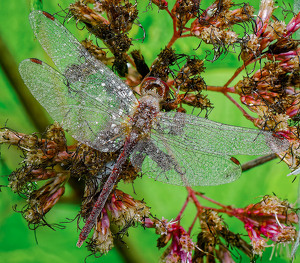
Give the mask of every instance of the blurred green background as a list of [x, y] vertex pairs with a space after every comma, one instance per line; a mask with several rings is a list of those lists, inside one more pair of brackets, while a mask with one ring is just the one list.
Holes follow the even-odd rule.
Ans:
[[[51, 262], [83, 262], [89, 253], [84, 247], [78, 249], [76, 245], [78, 234], [76, 227], [76, 222], [65, 224], [66, 229], [54, 231], [46, 227], [37, 229], [36, 233], [28, 229], [27, 224], [20, 214], [14, 212], [11, 207], [17, 203], [20, 209], [25, 201], [11, 192], [9, 188], [2, 188], [0, 195], [0, 262], [16, 263], [27, 262], [39, 262], [44, 263]], [[203, 192], [208, 196], [226, 205], [233, 205], [237, 207], [244, 207], [251, 203], [257, 203], [263, 195], [274, 193], [282, 199], [287, 199], [292, 203], [296, 201], [297, 195], [298, 178], [293, 182], [294, 177], [287, 177], [289, 170], [286, 165], [278, 160], [274, 160], [244, 173], [240, 179], [230, 184], [212, 187], [197, 187], [196, 190]], [[33, 36], [28, 20], [28, 15], [30, 11], [30, 2], [25, 0], [16, 0], [8, 1], [0, 0], [0, 36], [4, 44], [12, 55], [11, 60], [16, 65], [25, 58], [34, 57], [38, 58], [49, 63], [49, 59]], [[144, 177], [135, 181], [134, 188], [135, 194], [132, 185], [120, 184], [120, 188], [137, 199], [143, 199], [152, 209], [152, 214], [159, 218], [163, 217], [170, 220], [176, 217], [184, 202], [187, 194], [185, 189], [181, 187], [163, 184]], [[139, 1], [140, 8], [139, 21], [143, 26], [147, 34], [144, 43], [138, 42], [136, 47], [140, 47], [146, 61], [150, 64], [159, 52], [168, 42], [172, 35], [172, 24], [170, 18], [162, 11], [158, 12], [156, 7], [146, 9], [148, 0]], [[28, 116], [16, 93], [10, 84], [2, 68], [0, 74], [0, 127], [7, 126], [20, 132], [29, 133], [38, 131], [31, 120], [36, 116]], [[156, 247], [157, 237], [153, 230], [137, 227], [129, 229], [129, 237], [124, 239], [128, 247], [128, 253], [141, 258], [140, 262], [157, 262], [163, 251], [159, 251]], [[207, 92], [215, 108], [209, 116], [211, 120], [234, 125], [248, 127], [254, 127], [251, 123], [247, 121], [231, 102], [226, 99], [222, 94]], [[237, 59], [237, 54], [228, 54], [227, 57], [212, 64], [207, 62], [204, 77], [207, 85], [223, 85], [241, 63]], [[20, 153], [11, 147], [9, 150], [6, 145], [1, 145], [0, 174], [0, 185], [7, 185], [7, 175], [16, 168], [21, 160]], [[79, 210], [79, 204], [65, 203], [58, 203], [52, 211], [47, 214], [48, 223], [66, 222], [66, 218], [74, 218]], [[175, 46], [177, 53], [196, 54], [202, 59], [205, 55], [203, 48], [196, 50], [199, 40], [185, 38], [178, 41]], [[125, 262], [115, 248], [114, 249], [106, 255], [97, 259], [92, 256], [88, 258], [86, 262]], [[48, 0], [43, 2], [43, 10], [53, 14], [61, 10], [58, 4], [65, 9], [71, 1]], [[196, 214], [193, 206], [189, 205], [182, 220], [183, 225], [187, 230]], [[245, 234], [242, 224], [236, 219], [228, 218], [229, 228], [233, 231]], [[77, 31], [74, 22], [70, 22], [67, 26], [80, 39], [87, 35], [86, 31]], [[279, 253], [289, 248], [277, 249], [277, 257], [273, 257], [273, 262], [290, 262], [285, 256]], [[272, 248], [263, 255], [262, 262], [268, 262]], [[143, 35], [142, 31], [136, 26], [135, 30], [137, 38]], [[238, 158], [243, 162], [255, 157]], [[239, 255], [235, 252], [236, 260], [239, 261]], [[293, 5], [293, 0], [284, 2]], [[196, 224], [195, 231], [200, 228]], [[249, 261], [244, 257], [242, 261]], [[207, 201], [202, 204], [208, 205]]]

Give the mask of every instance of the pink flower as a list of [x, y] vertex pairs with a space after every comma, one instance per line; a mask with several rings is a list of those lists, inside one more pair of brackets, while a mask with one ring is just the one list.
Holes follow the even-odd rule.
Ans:
[[162, 229], [163, 231], [161, 236], [158, 241], [158, 247], [162, 247], [166, 245], [170, 240], [172, 240], [171, 244], [165, 251], [161, 258], [162, 262], [184, 262], [189, 263], [187, 262], [192, 262], [192, 253], [194, 250], [195, 246], [191, 239], [189, 235], [184, 229], [183, 227], [178, 224], [178, 222], [172, 221], [168, 222], [164, 221], [159, 221], [163, 226], [158, 227], [157, 230]]
[[267, 26], [274, 9], [274, 1], [272, 0], [262, 0], [261, 3], [259, 12], [257, 18], [256, 22], [257, 28], [256, 36], [258, 36], [259, 37], [265, 30]]
[[110, 228], [110, 223], [109, 218], [105, 209], [103, 209], [101, 214], [98, 219], [95, 228], [95, 230], [91, 239], [88, 243], [88, 249], [94, 253], [100, 252], [98, 253], [104, 254], [111, 250], [114, 245], [113, 244], [113, 237]]
[[[136, 200], [129, 195], [121, 191], [116, 189], [111, 197], [111, 201], [107, 203], [106, 207], [111, 213], [111, 217], [113, 221], [117, 226], [122, 227], [126, 226], [130, 222], [137, 222], [143, 224], [150, 214], [150, 210], [143, 201]], [[147, 221], [148, 225], [151, 222]]]
[[292, 223], [297, 223], [298, 219], [295, 213], [290, 211], [290, 205], [285, 201], [281, 201], [276, 197], [267, 196], [259, 203], [250, 205], [244, 209], [236, 209], [235, 212], [236, 212], [235, 216], [241, 220], [244, 224], [244, 226], [251, 240], [253, 248], [255, 253], [261, 255], [265, 247], [268, 240], [269, 239], [277, 243], [286, 243], [294, 241], [296, 236], [296, 230]]
[[287, 37], [294, 33], [295, 32], [300, 28], [300, 11], [289, 23], [286, 28], [287, 30], [287, 34], [286, 32], [285, 37]]

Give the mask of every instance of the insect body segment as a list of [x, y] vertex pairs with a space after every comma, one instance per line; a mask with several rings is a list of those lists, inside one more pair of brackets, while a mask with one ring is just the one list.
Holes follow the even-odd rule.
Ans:
[[118, 158], [114, 166], [110, 175], [106, 181], [98, 198], [94, 205], [94, 206], [82, 230], [81, 230], [77, 244], [78, 247], [82, 247], [81, 246], [88, 236], [91, 230], [96, 223], [97, 218], [100, 214], [105, 205], [106, 202], [115, 185], [122, 170], [122, 166], [125, 162], [128, 157], [137, 138], [137, 137], [132, 140], [129, 136], [125, 143], [123, 151]]

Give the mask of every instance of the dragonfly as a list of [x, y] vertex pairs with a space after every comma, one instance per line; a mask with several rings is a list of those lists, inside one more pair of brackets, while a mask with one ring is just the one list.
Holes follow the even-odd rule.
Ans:
[[100, 61], [93, 57], [63, 25], [51, 15], [43, 11], [33, 11], [29, 16], [30, 23], [35, 35], [44, 49], [54, 62], [56, 69], [36, 58], [26, 59], [19, 64], [19, 73], [32, 94], [47, 111], [54, 120], [59, 122], [66, 131], [74, 138], [80, 142], [102, 152], [113, 152], [120, 150], [120, 154], [102, 188], [98, 198], [80, 233], [77, 247], [81, 246], [88, 236], [102, 210], [118, 179], [125, 161], [129, 159], [133, 166], [156, 180], [172, 184], [186, 186], [201, 186], [225, 184], [236, 180], [241, 174], [241, 165], [232, 155], [258, 155], [283, 152], [288, 149], [289, 144], [286, 139], [275, 136], [270, 132], [227, 125], [215, 122], [204, 118], [179, 112], [163, 112], [159, 106], [164, 97], [168, 86], [157, 78], [148, 78], [138, 100], [132, 90], [125, 83]]

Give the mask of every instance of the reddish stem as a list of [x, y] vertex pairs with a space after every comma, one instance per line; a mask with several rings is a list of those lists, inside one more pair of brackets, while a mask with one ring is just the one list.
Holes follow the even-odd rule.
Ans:
[[188, 234], [190, 235], [193, 228], [196, 222], [196, 220], [197, 220], [200, 213], [198, 212], [197, 212], [195, 217], [194, 218], [194, 219], [190, 227], [189, 226]]
[[234, 87], [228, 87], [224, 88], [224, 86], [207, 86], [206, 89], [210, 91], [218, 92], [227, 93], [227, 92], [232, 93], [236, 93]]
[[167, 45], [167, 48], [170, 48], [180, 36], [176, 30], [176, 28], [174, 32], [174, 33], [171, 39]]
[[231, 208], [231, 206], [226, 206], [210, 198], [199, 192], [195, 192], [196, 195], [198, 195], [204, 199], [208, 200], [208, 201], [213, 203], [217, 205], [226, 209], [227, 208]]
[[173, 21], [174, 16], [169, 9], [169, 8], [164, 9], [166, 10], [172, 19]]
[[187, 34], [179, 36], [182, 38], [187, 37], [193, 37], [195, 35], [190, 34]]
[[174, 43], [180, 36], [180, 35], [176, 29], [176, 23], [177, 21], [175, 16], [171, 13], [169, 9], [167, 9], [167, 11], [171, 17], [173, 22], [173, 35], [171, 39], [167, 45], [167, 48], [170, 48]]
[[[245, 62], [244, 63], [241, 67], [237, 69], [233, 75], [227, 82], [224, 86], [224, 89], [226, 89], [231, 82], [250, 64], [253, 63], [258, 59], [254, 59], [253, 57], [249, 59]], [[265, 55], [261, 57], [259, 58], [262, 59], [266, 57], [266, 55]]]
[[197, 209], [198, 213], [201, 213], [203, 209], [203, 207], [198, 200], [195, 194], [195, 191], [190, 187], [186, 187], [187, 190], [190, 198], [192, 199]]
[[175, 220], [176, 221], [180, 221], [182, 215], [187, 206], [187, 205], [189, 202], [189, 195], [186, 199], [184, 204], [178, 215]]
[[226, 83], [223, 88], [226, 89], [231, 82], [243, 71], [248, 64], [246, 63], [244, 63], [241, 67], [237, 69], [233, 75]]
[[238, 107], [246, 118], [252, 122], [254, 122], [255, 118], [249, 115], [236, 101], [229, 95], [227, 94], [229, 93], [224, 92], [224, 95]]

